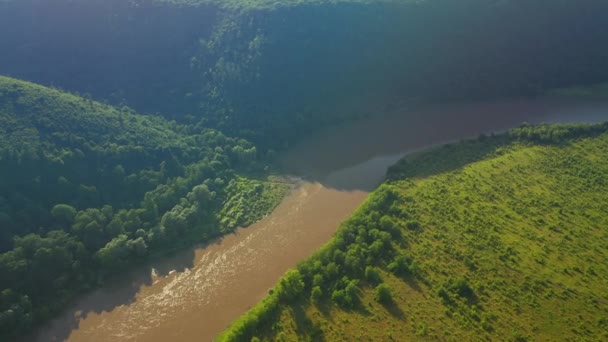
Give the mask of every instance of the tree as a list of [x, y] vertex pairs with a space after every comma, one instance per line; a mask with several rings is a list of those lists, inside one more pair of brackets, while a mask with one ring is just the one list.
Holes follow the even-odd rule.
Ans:
[[318, 304], [320, 301], [323, 295], [323, 292], [320, 286], [314, 286], [311, 292], [311, 301], [316, 304]]
[[250, 163], [256, 159], [257, 151], [256, 147], [252, 147], [248, 149], [243, 148], [241, 145], [238, 145], [232, 148], [232, 152], [234, 155], [236, 159], [238, 164], [245, 165], [249, 164]]
[[120, 235], [109, 242], [102, 248], [96, 253], [96, 258], [104, 268], [109, 269], [113, 269], [118, 268], [123, 265], [123, 261], [129, 254], [130, 249], [127, 244], [128, 238], [126, 235]]
[[322, 274], [316, 274], [313, 276], [313, 280], [312, 282], [313, 286], [323, 286], [324, 282], [324, 278]]
[[183, 208], [179, 205], [174, 207], [171, 211], [166, 212], [163, 216], [161, 220], [161, 225], [166, 228], [166, 233], [171, 237], [176, 237], [185, 231], [187, 227], [187, 221], [185, 217], [181, 215]]
[[123, 225], [121, 219], [117, 216], [112, 219], [105, 228], [105, 232], [112, 238], [124, 233]]
[[408, 258], [402, 255], [400, 255], [395, 258], [395, 260], [388, 265], [388, 269], [394, 274], [402, 277], [408, 275], [410, 272], [409, 262]]
[[71, 225], [74, 221], [77, 212], [75, 208], [69, 205], [65, 204], [57, 204], [52, 208], [51, 213], [52, 217], [64, 225]]
[[202, 184], [194, 187], [189, 195], [189, 199], [202, 205], [206, 204], [211, 200], [212, 200], [215, 194], [215, 193], [211, 192], [207, 186], [207, 185]]
[[147, 248], [148, 248], [143, 238], [144, 237], [140, 237], [134, 240], [129, 240], [127, 243], [129, 250], [139, 257], [144, 257], [147, 253]]
[[280, 292], [281, 299], [289, 301], [293, 300], [299, 296], [300, 296], [304, 289], [304, 283], [301, 275], [298, 270], [289, 270], [281, 280], [279, 283]]
[[371, 284], [378, 284], [382, 282], [382, 279], [376, 268], [372, 266], [367, 266], [365, 270], [365, 279]]
[[393, 300], [391, 288], [386, 284], [381, 284], [376, 287], [375, 292], [375, 300], [382, 304], [388, 304], [392, 302]]

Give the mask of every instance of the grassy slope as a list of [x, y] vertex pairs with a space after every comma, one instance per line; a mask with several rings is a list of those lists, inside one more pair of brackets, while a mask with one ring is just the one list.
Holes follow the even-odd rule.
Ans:
[[[229, 329], [222, 337], [226, 340], [244, 336], [272, 340], [412, 340], [475, 340], [481, 338], [504, 340], [600, 340], [608, 338], [608, 293], [604, 290], [608, 279], [608, 133], [592, 137], [573, 139], [557, 144], [536, 144], [516, 142], [502, 137], [464, 143], [412, 156], [392, 169], [391, 176], [341, 228], [335, 239], [299, 267], [297, 277], [305, 284], [301, 296], [285, 300], [285, 277], [270, 296]], [[394, 302], [386, 304], [377, 303], [369, 277], [357, 276], [344, 265], [333, 279], [322, 286], [323, 291], [340, 288], [340, 277], [360, 278], [354, 305], [345, 307], [335, 304], [326, 292], [314, 305], [310, 299], [311, 274], [321, 274], [328, 278], [327, 265], [340, 249], [347, 252], [361, 246], [367, 232], [382, 225], [377, 223], [379, 215], [391, 217], [400, 228], [402, 239], [391, 242], [393, 250], [383, 259], [367, 259], [367, 264], [376, 265], [384, 282], [391, 287]], [[405, 256], [409, 266], [398, 277], [386, 266], [399, 255]], [[387, 193], [392, 194], [394, 201], [379, 207]], [[357, 235], [346, 243], [349, 232]], [[364, 229], [355, 227], [366, 221]]]

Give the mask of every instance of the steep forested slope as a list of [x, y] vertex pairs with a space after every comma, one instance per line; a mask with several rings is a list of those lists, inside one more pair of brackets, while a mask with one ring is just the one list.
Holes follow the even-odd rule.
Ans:
[[493, 339], [518, 341], [531, 340], [603, 340], [608, 338], [608, 298], [605, 288], [608, 277], [608, 162], [608, 123], [592, 126], [524, 126], [502, 136], [482, 137], [477, 140], [442, 147], [405, 158], [389, 171], [388, 180], [374, 192], [356, 213], [344, 223], [332, 241], [313, 256], [285, 275], [267, 298], [222, 335], [223, 340], [361, 340], [466, 340]]
[[96, 286], [105, 275], [121, 269], [130, 263], [177, 246], [207, 240], [253, 222], [274, 208], [286, 190], [285, 184], [247, 178], [247, 174], [262, 174], [266, 166], [258, 160], [255, 147], [247, 141], [228, 137], [219, 132], [200, 126], [184, 126], [156, 117], [139, 115], [126, 107], [119, 109], [57, 90], [0, 76], [0, 336], [6, 337], [23, 330], [60, 309], [75, 293]]
[[235, 136], [247, 136], [266, 147], [277, 149], [322, 125], [376, 112], [388, 103], [434, 99], [484, 98], [508, 95], [534, 95], [545, 89], [607, 80], [608, 33], [603, 14], [608, 10], [608, 3], [600, 0], [559, 1], [549, 0], [471, 0], [383, 1], [361, 0], [326, 1], [206, 0], [151, 0], [133, 1], [111, 0], [70, 1], [19, 0], [0, 3], [0, 73], [84, 93], [118, 104], [125, 103], [139, 112], [156, 113], [188, 122], [202, 120]]

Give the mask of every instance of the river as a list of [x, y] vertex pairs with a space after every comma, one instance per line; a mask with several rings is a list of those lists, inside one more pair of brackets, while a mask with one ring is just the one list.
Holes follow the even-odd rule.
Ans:
[[241, 229], [210, 244], [197, 246], [138, 268], [101, 288], [82, 297], [59, 317], [49, 322], [26, 340], [41, 341], [210, 341], [233, 321], [262, 299], [283, 273], [327, 242], [343, 220], [360, 205], [367, 195], [383, 178], [387, 168], [407, 153], [434, 145], [507, 129], [525, 122], [596, 122], [608, 119], [608, 103], [581, 103], [551, 99], [536, 99], [426, 106], [422, 108], [385, 110], [382, 115], [322, 131], [292, 149], [281, 158], [284, 168], [292, 174], [304, 179], [269, 216], [247, 228]]

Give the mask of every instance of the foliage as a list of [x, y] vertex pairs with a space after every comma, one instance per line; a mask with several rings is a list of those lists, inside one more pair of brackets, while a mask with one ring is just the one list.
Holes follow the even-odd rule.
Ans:
[[379, 303], [384, 304], [388, 304], [392, 302], [393, 298], [392, 297], [391, 287], [385, 284], [379, 284], [375, 289], [375, 298]]
[[[327, 340], [372, 339], [417, 340], [423, 337], [433, 340], [471, 340], [510, 337], [514, 340], [602, 340], [608, 338], [603, 318], [607, 300], [604, 283], [608, 275], [607, 259], [608, 157], [608, 124], [594, 125], [526, 125], [499, 136], [486, 137], [425, 151], [405, 158], [392, 168], [388, 178], [340, 228], [332, 240], [297, 267], [304, 282], [304, 295], [266, 311], [265, 324], [252, 326], [240, 339], [274, 340], [280, 336], [288, 340], [299, 340], [321, 336]], [[243, 317], [254, 323], [259, 305]], [[219, 340], [234, 341], [231, 326]], [[385, 253], [375, 254], [372, 245], [382, 243]], [[271, 301], [281, 295], [276, 290], [264, 301]], [[323, 304], [329, 290], [332, 300]], [[297, 324], [304, 319], [309, 323], [304, 327]], [[349, 301], [349, 291], [355, 301]]]
[[218, 215], [221, 231], [226, 232], [231, 231], [237, 227], [242, 227], [247, 226], [259, 220], [264, 215], [272, 210], [286, 193], [287, 188], [281, 182], [264, 182], [241, 177], [237, 177], [230, 181], [226, 188], [227, 199]]
[[[105, 0], [59, 0], [49, 7], [45, 2], [0, 0], [0, 73], [80, 92], [83, 97], [0, 76], [0, 291], [0, 333], [14, 334], [58, 311], [75, 293], [96, 286], [105, 276], [143, 258], [198, 241], [204, 241], [255, 221], [272, 209], [287, 188], [266, 179], [265, 157], [323, 126], [378, 112], [377, 105], [395, 101], [468, 99], [544, 93], [547, 88], [604, 82], [608, 76], [606, 53], [608, 35], [602, 33], [608, 3], [594, 0], [566, 1], [532, 0], [528, 1], [290, 0], [165, 0], [143, 1]], [[365, 302], [366, 266], [377, 267], [383, 281], [424, 277], [426, 267], [404, 247], [428, 233], [428, 218], [402, 210], [395, 202], [418, 203], [388, 183], [369, 199], [367, 213], [356, 215], [319, 258], [320, 264], [302, 264], [303, 299], [317, 286], [316, 297], [334, 298], [350, 311]], [[551, 149], [576, 138], [593, 134], [586, 128], [533, 128], [525, 126], [504, 137], [426, 154], [427, 159], [401, 163], [391, 170], [391, 179], [420, 180], [461, 169], [514, 139]], [[598, 187], [604, 183], [603, 175], [590, 169], [576, 170]], [[29, 25], [32, 11], [44, 11], [38, 25]], [[474, 257], [463, 258], [468, 269], [481, 269]], [[465, 303], [441, 283], [458, 308]], [[125, 104], [145, 113], [162, 112], [162, 116], [138, 115]], [[276, 312], [276, 302], [259, 313]], [[246, 320], [245, 327], [256, 326], [257, 320]], [[115, 106], [92, 101], [93, 96]], [[516, 258], [508, 250], [506, 260]], [[570, 168], [577, 161], [564, 161]]]
[[[143, 113], [160, 113], [165, 117], [189, 124], [200, 122], [207, 127], [214, 127], [231, 136], [244, 137], [256, 143], [257, 153], [264, 156], [269, 149], [283, 149], [321, 127], [383, 111], [396, 102], [400, 105], [423, 101], [485, 99], [499, 97], [543, 94], [548, 89], [605, 82], [608, 78], [607, 53], [608, 35], [602, 34], [608, 2], [595, 0], [566, 1], [532, 0], [527, 1], [447, 0], [149, 0], [57, 0], [51, 11], [40, 0], [0, 1], [0, 73], [87, 94], [120, 107], [125, 104]], [[37, 10], [46, 11], [39, 25], [27, 25], [27, 14]], [[65, 16], [66, 11], [76, 12], [79, 16]], [[76, 59], [71, 52], [76, 50], [81, 53]]]
[[277, 205], [288, 189], [285, 183], [262, 179], [249, 179], [254, 174], [262, 174], [269, 167], [255, 154], [256, 148], [246, 140], [227, 137], [220, 132], [197, 125], [181, 125], [156, 117], [139, 115], [127, 108], [119, 109], [63, 92], [0, 76], [0, 236], [0, 338], [15, 336], [61, 309], [75, 294], [97, 286], [108, 275], [154, 255], [200, 241], [204, 241], [253, 223], [268, 213]]

